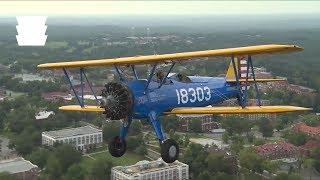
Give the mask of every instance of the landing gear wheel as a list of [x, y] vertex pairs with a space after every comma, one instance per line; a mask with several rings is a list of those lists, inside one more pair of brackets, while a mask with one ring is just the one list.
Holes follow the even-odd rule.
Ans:
[[109, 142], [108, 146], [109, 152], [112, 156], [117, 157], [121, 157], [126, 151], [126, 141], [123, 139], [122, 141], [119, 136], [115, 136], [117, 137], [112, 138]]
[[160, 144], [161, 148], [161, 156], [163, 160], [167, 163], [171, 163], [178, 159], [179, 153], [179, 147], [176, 141], [175, 141], [171, 139], [168, 139], [164, 141], [164, 142]]

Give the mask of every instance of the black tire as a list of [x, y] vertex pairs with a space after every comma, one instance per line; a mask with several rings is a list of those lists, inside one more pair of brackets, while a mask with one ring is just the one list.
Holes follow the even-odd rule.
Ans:
[[161, 156], [164, 162], [165, 161], [167, 163], [172, 163], [176, 160], [178, 159], [179, 155], [179, 147], [176, 141], [175, 141], [171, 139], [168, 139], [161, 143]]
[[114, 157], [120, 157], [125, 154], [126, 150], [126, 142], [123, 138], [122, 142], [119, 136], [117, 136], [113, 138], [109, 141], [108, 145], [109, 153]]

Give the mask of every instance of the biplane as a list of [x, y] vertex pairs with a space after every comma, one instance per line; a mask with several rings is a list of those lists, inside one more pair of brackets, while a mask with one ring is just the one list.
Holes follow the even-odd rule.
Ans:
[[[265, 54], [286, 53], [304, 50], [302, 48], [294, 45], [284, 45], [270, 44], [268, 45], [262, 45], [232, 48], [167, 54], [139, 56], [108, 59], [65, 62], [39, 64], [37, 68], [48, 69], [62, 69], [79, 104], [80, 105], [68, 105], [60, 107], [59, 110], [70, 111], [93, 112], [104, 113], [106, 117], [111, 120], [121, 120], [122, 124], [119, 135], [111, 139], [108, 145], [110, 154], [115, 157], [120, 157], [126, 152], [126, 137], [131, 123], [133, 119], [145, 119], [149, 120], [160, 143], [161, 158], [168, 163], [172, 163], [178, 158], [179, 152], [179, 146], [173, 139], [167, 138], [161, 127], [159, 116], [178, 114], [244, 114], [267, 113], [278, 113], [308, 111], [313, 109], [303, 107], [278, 105], [276, 106], [262, 106], [257, 83], [277, 81], [282, 81], [285, 79], [256, 79], [254, 68], [251, 57]], [[179, 73], [171, 73], [174, 67], [178, 62], [189, 61], [203, 57], [220, 57], [231, 60], [225, 77], [215, 77], [189, 76]], [[113, 66], [119, 78], [119, 82], [111, 82], [107, 83], [101, 93], [101, 98], [98, 99], [85, 73], [85, 68], [96, 67], [99, 66]], [[66, 69], [79, 68], [79, 72], [82, 86], [87, 82], [96, 100], [97, 105], [89, 105], [85, 104], [83, 90], [77, 93]], [[258, 106], [248, 106], [247, 102], [249, 85], [252, 85], [258, 100]], [[140, 78], [136, 70], [136, 65], [147, 64], [151, 65], [147, 79]], [[230, 107], [220, 106], [215, 106], [226, 99], [237, 99], [237, 106]], [[126, 77], [120, 67], [125, 67], [133, 73], [132, 79]], [[162, 64], [167, 64], [169, 71], [157, 71], [157, 67]], [[214, 61], [216, 58], [211, 58], [207, 61]]]

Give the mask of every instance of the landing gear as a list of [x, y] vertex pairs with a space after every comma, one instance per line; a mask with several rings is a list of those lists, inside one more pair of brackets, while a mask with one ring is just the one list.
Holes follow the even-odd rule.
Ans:
[[176, 160], [178, 159], [179, 153], [179, 147], [176, 141], [175, 141], [171, 139], [168, 139], [166, 140], [160, 144], [161, 150], [161, 156], [164, 162], [165, 161], [167, 163], [172, 163]]
[[112, 138], [109, 143], [108, 146], [109, 152], [112, 156], [117, 157], [121, 157], [126, 151], [126, 143], [125, 139], [121, 139], [119, 136], [115, 136], [117, 137]]
[[161, 154], [162, 159], [167, 163], [171, 163], [178, 159], [179, 153], [179, 147], [176, 141], [175, 141], [171, 139], [166, 139], [165, 135], [162, 130], [160, 121], [157, 119], [157, 115], [156, 112], [152, 111], [149, 114], [149, 119], [155, 131], [156, 135], [160, 142]]
[[132, 118], [130, 117], [128, 117], [122, 121], [122, 125], [120, 129], [120, 133], [119, 136], [116, 136], [109, 141], [108, 146], [109, 151], [112, 156], [117, 157], [121, 157], [126, 151], [126, 143], [125, 138], [127, 134], [132, 121]]

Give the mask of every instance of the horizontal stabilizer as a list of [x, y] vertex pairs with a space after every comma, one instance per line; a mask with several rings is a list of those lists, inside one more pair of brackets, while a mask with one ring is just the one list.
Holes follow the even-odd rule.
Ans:
[[82, 107], [79, 105], [66, 105], [68, 106], [63, 106], [59, 107], [59, 110], [68, 111], [74, 111], [89, 112], [104, 112], [105, 110], [106, 109], [99, 107], [101, 106], [84, 105], [86, 106]]
[[[269, 82], [275, 82], [284, 81], [288, 80], [284, 78], [280, 78], [278, 79], [256, 79], [256, 82], [260, 83]], [[236, 82], [236, 79], [226, 79], [227, 82], [232, 82], [230, 83]], [[239, 79], [239, 82], [246, 82], [246, 79]], [[248, 79], [248, 82], [253, 83], [254, 81], [254, 79]]]
[[309, 108], [300, 107], [292, 106], [248, 106], [244, 108], [240, 107], [189, 107], [175, 108], [170, 112], [165, 112], [165, 114], [254, 114], [273, 113], [278, 113], [295, 112], [310, 111], [313, 109]]

